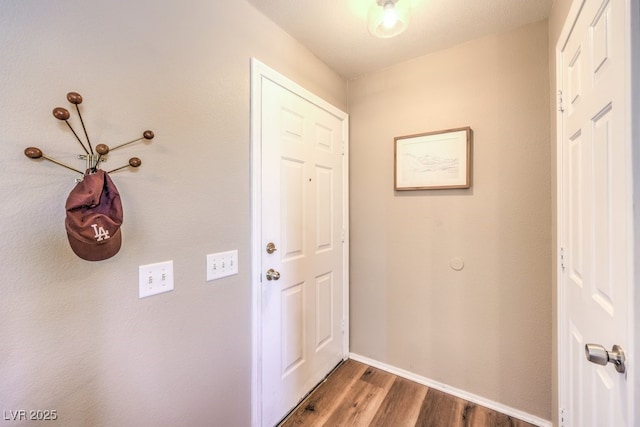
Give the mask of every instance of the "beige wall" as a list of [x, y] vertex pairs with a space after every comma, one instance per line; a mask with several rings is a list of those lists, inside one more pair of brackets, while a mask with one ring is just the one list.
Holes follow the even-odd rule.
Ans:
[[[351, 351], [407, 370], [546, 419], [551, 419], [551, 331], [552, 327], [551, 246], [550, 98], [547, 21], [543, 21], [503, 34], [480, 39], [431, 55], [425, 56], [349, 82], [349, 110], [351, 122]], [[473, 165], [473, 187], [467, 190], [393, 192], [393, 137], [470, 125], [474, 132]], [[453, 257], [463, 258], [466, 267], [458, 273], [448, 266]]]
[[[171, 426], [249, 426], [251, 410], [250, 217], [250, 169], [249, 64], [253, 55], [342, 109], [346, 109], [346, 83], [305, 49], [243, 1], [217, 2], [198, 0], [159, 3], [151, 0], [86, 1], [80, 0], [9, 0], [0, 2], [0, 110], [4, 112], [0, 134], [0, 254], [2, 278], [0, 286], [0, 410], [57, 409], [59, 420], [46, 425]], [[147, 127], [157, 134], [151, 145], [138, 144], [114, 153], [107, 167], [118, 167], [134, 155], [141, 157], [144, 165], [136, 172], [123, 171], [112, 176], [124, 199], [123, 249], [112, 259], [91, 264], [74, 256], [68, 245], [63, 224], [65, 198], [74, 185], [74, 174], [50, 163], [30, 161], [22, 153], [25, 146], [40, 146], [47, 155], [83, 168], [73, 155], [80, 150], [66, 126], [50, 114], [55, 106], [68, 106], [64, 95], [73, 89], [84, 96], [82, 111], [92, 141], [115, 145], [137, 137]], [[140, 300], [137, 293], [138, 265], [174, 260], [175, 292]], [[239, 249], [240, 274], [214, 282], [205, 282], [205, 253]]]

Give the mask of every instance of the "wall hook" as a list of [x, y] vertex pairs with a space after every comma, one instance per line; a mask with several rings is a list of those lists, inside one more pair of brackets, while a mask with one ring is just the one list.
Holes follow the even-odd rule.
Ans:
[[[85, 160], [86, 164], [85, 172], [70, 166], [44, 155], [41, 149], [34, 147], [28, 147], [24, 150], [24, 154], [31, 159], [38, 159], [42, 158], [73, 171], [82, 175], [96, 173], [101, 163], [107, 160], [104, 157], [110, 152], [124, 147], [141, 140], [152, 140], [155, 136], [153, 131], [147, 129], [143, 132], [142, 137], [117, 145], [112, 148], [102, 143], [95, 146], [95, 152], [91, 142], [78, 105], [83, 102], [82, 96], [76, 92], [69, 92], [67, 95], [67, 101], [74, 105], [81, 123], [86, 141], [86, 145], [69, 122], [70, 112], [66, 108], [60, 107], [54, 108], [52, 112], [54, 117], [59, 120], [65, 122], [84, 151], [84, 154], [78, 155], [78, 158]], [[132, 157], [127, 165], [113, 169], [107, 173], [118, 171], [129, 167], [138, 168], [141, 164], [141, 160], [136, 157]]]
[[35, 159], [43, 158], [49, 161], [66, 168], [76, 172], [82, 175], [85, 174], [81, 171], [44, 155], [40, 149], [36, 147], [27, 147], [24, 151], [25, 155], [30, 158]]
[[130, 157], [128, 164], [109, 171], [107, 172], [110, 173], [114, 172], [130, 167], [137, 168], [142, 164], [141, 159], [140, 159], [136, 157], [132, 157], [131, 159]]

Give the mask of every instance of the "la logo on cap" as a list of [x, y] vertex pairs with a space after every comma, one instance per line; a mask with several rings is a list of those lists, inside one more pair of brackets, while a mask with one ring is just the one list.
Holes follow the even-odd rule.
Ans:
[[100, 242], [101, 241], [110, 237], [109, 232], [102, 227], [101, 225], [99, 228], [97, 224], [91, 224], [91, 227], [94, 229], [96, 241]]

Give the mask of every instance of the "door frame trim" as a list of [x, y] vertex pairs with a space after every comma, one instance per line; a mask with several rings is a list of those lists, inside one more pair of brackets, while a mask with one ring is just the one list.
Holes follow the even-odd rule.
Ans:
[[[556, 104], [556, 200], [556, 252], [557, 256], [556, 269], [556, 293], [557, 305], [556, 309], [557, 359], [557, 408], [558, 412], [557, 416], [559, 426], [563, 426], [564, 413], [567, 409], [567, 397], [566, 371], [568, 367], [566, 330], [564, 330], [566, 317], [566, 295], [563, 285], [564, 281], [562, 269], [562, 249], [564, 245], [564, 227], [563, 223], [564, 213], [564, 205], [563, 200], [565, 191], [563, 187], [564, 171], [563, 138], [564, 116], [560, 105]], [[555, 72], [556, 88], [558, 92], [564, 90], [562, 70], [562, 52], [573, 29], [573, 25], [582, 9], [586, 0], [574, 0], [566, 17], [555, 48], [556, 66]]]
[[[640, 181], [640, 78], [638, 74], [640, 70], [640, 0], [625, 0], [625, 16], [630, 20], [625, 23], [625, 42], [627, 46], [628, 63], [625, 72], [625, 83], [628, 89], [627, 106], [627, 134], [631, 141], [631, 195], [634, 206], [630, 226], [632, 230], [630, 264], [631, 274], [628, 304], [631, 308], [640, 307], [640, 262], [635, 255], [640, 254], [640, 210], [640, 185], [632, 185]], [[556, 247], [557, 258], [556, 269], [556, 291], [557, 305], [556, 309], [557, 357], [557, 404], [559, 425], [563, 425], [562, 416], [568, 402], [566, 378], [565, 372], [568, 370], [567, 341], [564, 328], [566, 316], [566, 296], [563, 285], [561, 250], [563, 246], [564, 227], [562, 221], [564, 211], [562, 202], [565, 190], [562, 185], [564, 157], [562, 148], [563, 114], [556, 107], [556, 192], [557, 196], [556, 217], [557, 230]], [[628, 364], [631, 387], [629, 398], [631, 404], [627, 414], [631, 422], [640, 419], [640, 392], [635, 385], [640, 384], [640, 371], [636, 367], [640, 362], [640, 355], [635, 353], [638, 345], [640, 329], [635, 326], [640, 319], [640, 309], [630, 310], [629, 327], [629, 345], [625, 350], [630, 359]], [[556, 66], [555, 74], [557, 90], [563, 89], [561, 59], [562, 52], [573, 29], [573, 25], [586, 0], [573, 0], [563, 26], [555, 48]]]
[[630, 21], [627, 36], [627, 42], [630, 50], [628, 86], [630, 91], [630, 101], [629, 111], [632, 165], [631, 178], [633, 211], [631, 228], [633, 234], [631, 239], [632, 255], [631, 273], [633, 289], [629, 301], [635, 308], [629, 321], [631, 326], [631, 340], [632, 346], [630, 350], [631, 378], [635, 385], [631, 398], [632, 420], [637, 423], [640, 419], [640, 370], [636, 367], [640, 366], [640, 355], [638, 351], [640, 347], [640, 327], [636, 326], [640, 320], [640, 261], [638, 257], [640, 253], [640, 185], [636, 184], [640, 182], [640, 0], [630, 0], [627, 4], [627, 11]]
[[343, 277], [343, 359], [348, 358], [349, 352], [349, 194], [349, 155], [349, 115], [261, 62], [255, 58], [251, 58], [250, 118], [251, 124], [251, 238], [251, 329], [252, 362], [251, 385], [251, 425], [257, 427], [262, 425], [261, 364], [261, 335], [259, 322], [261, 315], [261, 296], [260, 289], [262, 273], [261, 268], [261, 225], [262, 221], [261, 208], [261, 160], [262, 148], [261, 127], [262, 79], [268, 79], [298, 95], [341, 119], [344, 124], [342, 131], [343, 149], [343, 222], [344, 226]]

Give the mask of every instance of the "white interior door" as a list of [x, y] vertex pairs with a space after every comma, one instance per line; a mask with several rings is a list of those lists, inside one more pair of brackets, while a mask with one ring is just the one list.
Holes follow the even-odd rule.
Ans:
[[347, 116], [283, 78], [263, 75], [260, 79], [260, 136], [261, 142], [260, 239], [256, 243], [260, 252], [260, 267], [258, 287], [259, 301], [259, 374], [262, 426], [272, 426], [281, 419], [346, 356], [345, 326], [347, 273], [346, 266], [346, 188], [347, 178], [344, 152], [347, 133]]
[[626, 0], [576, 0], [573, 5], [558, 47], [558, 83], [562, 90], [561, 112], [558, 116], [559, 134], [559, 237], [561, 258], [559, 269], [559, 356], [561, 426], [633, 426], [633, 377], [617, 371], [613, 363], [602, 365], [590, 363], [585, 356], [585, 345], [591, 343], [602, 345], [609, 353], [616, 344], [629, 354], [633, 351], [631, 318], [633, 314], [632, 177], [630, 108], [630, 59], [628, 10]]

